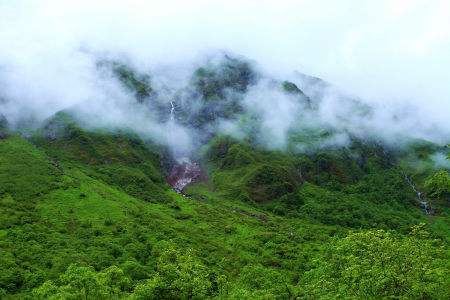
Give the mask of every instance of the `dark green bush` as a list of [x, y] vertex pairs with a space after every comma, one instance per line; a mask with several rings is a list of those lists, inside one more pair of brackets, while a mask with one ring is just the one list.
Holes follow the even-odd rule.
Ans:
[[263, 202], [276, 199], [294, 192], [297, 187], [295, 180], [289, 177], [289, 171], [281, 167], [277, 167], [272, 165], [263, 164], [252, 171], [245, 179], [245, 186], [251, 199], [256, 202]]

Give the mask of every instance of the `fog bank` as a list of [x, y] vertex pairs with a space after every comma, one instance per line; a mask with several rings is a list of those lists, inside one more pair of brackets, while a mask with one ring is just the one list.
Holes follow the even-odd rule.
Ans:
[[[214, 53], [223, 50], [242, 55], [256, 62], [257, 68], [265, 77], [294, 82], [305, 91], [313, 89], [296, 71], [320, 77], [336, 86], [322, 91], [321, 106], [316, 115], [303, 115], [300, 120], [304, 124], [329, 126], [356, 134], [377, 133], [394, 142], [401, 136], [422, 138], [441, 143], [450, 141], [450, 84], [450, 3], [446, 1], [397, 0], [391, 1], [188, 1], [51, 1], [0, 0], [0, 100], [0, 111], [13, 124], [31, 116], [40, 121], [63, 109], [73, 108], [91, 115], [98, 124], [128, 126], [162, 140], [170, 129], [177, 138], [168, 141], [180, 143], [187, 148], [191, 147], [191, 132], [180, 124], [161, 123], [151, 114], [130, 103], [130, 94], [107, 74], [100, 74], [96, 64], [100, 58], [125, 60], [136, 69], [152, 74], [153, 84], [170, 101], [181, 87], [186, 86], [192, 71]], [[250, 89], [245, 98], [246, 107], [261, 115], [266, 138], [281, 148], [285, 143], [285, 136], [292, 126], [298, 126], [300, 107], [288, 97], [262, 83]], [[371, 118], [361, 117], [344, 98], [362, 99], [373, 108]], [[221, 127], [239, 135], [236, 124], [221, 122]]]

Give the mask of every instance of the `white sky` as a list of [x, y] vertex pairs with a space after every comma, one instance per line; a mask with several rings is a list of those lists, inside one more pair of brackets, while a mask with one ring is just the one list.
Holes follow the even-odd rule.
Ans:
[[7, 84], [17, 83], [16, 90], [42, 88], [51, 94], [60, 95], [59, 91], [52, 91], [56, 81], [62, 89], [79, 84], [80, 94], [69, 95], [66, 104], [90, 93], [82, 81], [90, 81], [83, 72], [88, 63], [79, 53], [79, 49], [127, 53], [141, 63], [156, 64], [188, 61], [211, 49], [227, 49], [255, 60], [265, 69], [276, 74], [288, 73], [295, 70], [319, 76], [336, 84], [347, 91], [357, 94], [377, 104], [408, 101], [418, 106], [426, 118], [450, 129], [450, 0], [381, 0], [373, 1], [351, 0], [330, 1], [320, 0], [192, 0], [188, 1], [178, 0], [151, 1], [137, 0], [75, 0], [0, 0], [0, 70], [10, 70]]

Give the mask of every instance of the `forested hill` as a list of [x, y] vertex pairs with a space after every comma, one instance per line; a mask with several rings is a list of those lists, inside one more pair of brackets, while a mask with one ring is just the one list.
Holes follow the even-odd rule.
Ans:
[[[226, 299], [332, 299], [336, 298], [369, 299], [391, 298], [414, 299], [449, 299], [450, 183], [447, 146], [413, 138], [397, 147], [371, 137], [358, 136], [347, 130], [318, 126], [288, 130], [286, 144], [271, 148], [264, 119], [249, 112], [243, 100], [261, 78], [248, 63], [227, 57], [218, 65], [201, 67], [195, 71], [187, 87], [173, 94], [168, 102], [152, 83], [152, 77], [138, 72], [122, 63], [105, 61], [99, 62], [99, 68], [107, 68], [130, 94], [135, 104], [151, 108], [160, 122], [172, 122], [189, 129], [195, 136], [191, 151], [174, 149], [172, 144], [151, 138], [130, 127], [95, 127], [71, 110], [61, 111], [37, 126], [11, 126], [3, 116], [0, 120], [0, 293], [2, 299], [163, 299], [213, 298]], [[289, 81], [270, 81], [269, 86], [298, 104], [302, 111], [314, 114], [320, 105], [317, 87], [325, 88], [328, 83], [306, 76], [308, 85], [304, 87]], [[243, 136], [222, 130], [223, 120], [239, 123]], [[350, 98], [356, 115], [370, 115], [370, 108]], [[335, 137], [344, 133], [348, 135], [347, 143], [332, 143]], [[436, 157], [443, 158], [440, 164], [436, 164]]]

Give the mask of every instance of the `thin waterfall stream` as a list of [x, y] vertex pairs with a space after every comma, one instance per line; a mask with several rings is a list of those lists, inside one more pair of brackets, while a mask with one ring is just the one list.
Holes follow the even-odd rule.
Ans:
[[[429, 203], [423, 195], [423, 194], [417, 187], [414, 181], [413, 180], [406, 172], [402, 171], [401, 174], [404, 178], [406, 182], [412, 189], [415, 192], [417, 200], [420, 206], [426, 215], [431, 215], [433, 214], [433, 210], [429, 204]], [[390, 157], [387, 151], [383, 148], [383, 153], [386, 157]], [[393, 166], [393, 163], [390, 163], [391, 166]]]
[[403, 173], [405, 180], [408, 184], [413, 190], [416, 193], [418, 202], [419, 202], [420, 206], [427, 215], [431, 215], [433, 212], [433, 210], [426, 199], [421, 191], [419, 191], [416, 185], [410, 176], [409, 176], [405, 173]]
[[[191, 159], [187, 154], [180, 151], [174, 151], [174, 157], [175, 161], [173, 166], [167, 179], [167, 181], [177, 193], [183, 194], [183, 190], [184, 190], [186, 186], [199, 180], [202, 176], [202, 170], [199, 163]], [[174, 124], [176, 120], [175, 116], [176, 110], [175, 102], [170, 100], [170, 115], [169, 122]]]
[[173, 121], [175, 120], [175, 106], [173, 101], [170, 101], [171, 108], [170, 113], [170, 120]]

